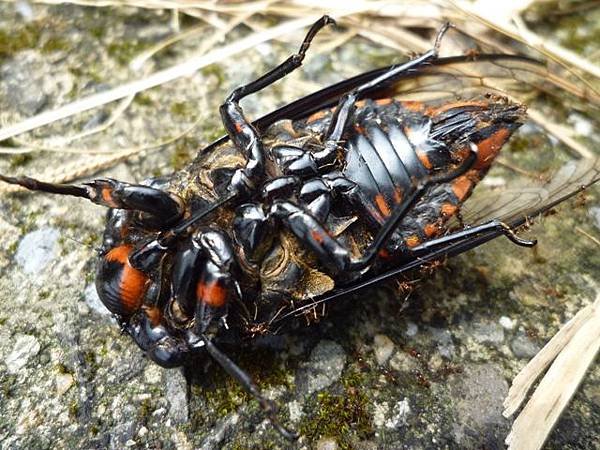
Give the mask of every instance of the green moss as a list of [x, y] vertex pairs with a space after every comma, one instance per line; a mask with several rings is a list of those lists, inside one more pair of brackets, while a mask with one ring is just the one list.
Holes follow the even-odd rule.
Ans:
[[13, 391], [18, 383], [18, 378], [14, 375], [7, 375], [3, 377], [3, 381], [0, 387], [0, 392], [4, 398], [12, 397]]
[[69, 41], [57, 36], [52, 36], [43, 43], [41, 49], [43, 53], [50, 53], [60, 51], [68, 51], [71, 47]]
[[99, 40], [103, 38], [104, 37], [106, 32], [106, 28], [105, 27], [101, 25], [96, 25], [98, 26], [91, 26], [87, 28], [90, 34], [95, 38]]
[[17, 154], [11, 157], [10, 160], [10, 165], [11, 169], [12, 169], [23, 166], [30, 162], [33, 158], [31, 154], [32, 153], [20, 153], [22, 154]]
[[71, 374], [71, 372], [64, 364], [60, 363], [57, 363], [55, 367], [59, 374]]
[[224, 130], [221, 123], [204, 123], [202, 129], [204, 140], [205, 142], [210, 143], [216, 140], [225, 134]]
[[225, 79], [224, 69], [218, 64], [212, 64], [201, 69], [202, 75], [207, 78], [211, 76], [215, 76], [217, 80], [217, 86], [221, 86]]
[[77, 402], [78, 401], [73, 401], [69, 406], [68, 413], [69, 411], [69, 417], [73, 420], [77, 419], [79, 411], [79, 406]]
[[154, 409], [153, 410], [153, 405], [150, 399], [145, 399], [141, 401], [139, 408], [139, 417], [144, 421], [146, 421], [151, 415]]
[[[190, 422], [190, 427], [202, 426], [208, 411], [210, 416], [217, 419], [237, 411], [242, 405], [246, 404], [252, 408], [259, 408], [257, 403], [251, 401], [252, 399], [235, 380], [218, 367], [213, 366], [206, 376], [201, 378], [198, 383], [191, 379], [191, 399], [202, 399], [200, 409], [192, 408], [192, 418]], [[276, 356], [267, 350], [254, 349], [247, 352], [240, 351], [231, 353], [229, 356], [245, 370], [262, 390], [266, 390], [270, 386], [285, 386], [288, 390], [292, 388], [286, 369], [279, 364]]]
[[8, 246], [7, 250], [8, 254], [10, 254], [12, 255], [16, 253], [18, 246], [19, 242], [18, 241], [14, 241]]
[[[103, 82], [103, 78], [100, 74], [98, 69], [92, 64], [78, 67], [69, 67], [69, 71], [75, 76], [75, 80], [88, 78], [97, 83]], [[68, 95], [77, 95], [80, 93], [77, 91], [71, 91]]]
[[89, 235], [84, 236], [81, 242], [84, 245], [91, 248], [94, 248], [98, 246], [100, 242], [100, 237], [98, 234], [94, 233], [87, 234]]
[[198, 149], [199, 145], [198, 141], [194, 137], [190, 136], [186, 136], [176, 142], [174, 151], [170, 158], [171, 165], [175, 170], [179, 170], [187, 164]]
[[351, 371], [342, 378], [343, 391], [339, 394], [328, 392], [322, 392], [318, 394], [309, 401], [305, 409], [314, 412], [311, 416], [305, 417], [298, 428], [301, 434], [311, 441], [315, 441], [322, 437], [334, 438], [342, 449], [348, 449], [353, 447], [352, 443], [358, 440], [368, 439], [374, 432], [373, 426], [368, 408], [369, 402], [368, 396], [364, 389], [367, 384], [363, 374], [356, 371]]
[[191, 103], [187, 102], [175, 102], [170, 106], [170, 111], [173, 116], [184, 117], [192, 117], [194, 109]]
[[148, 43], [137, 41], [116, 41], [108, 44], [107, 49], [108, 54], [119, 62], [120, 64], [125, 65], [129, 64], [136, 56], [149, 47]]
[[[239, 384], [230, 377], [226, 376], [217, 382], [217, 386], [211, 388], [205, 389], [197, 385], [192, 385], [191, 390], [191, 395], [203, 398], [209, 410], [214, 411], [218, 417], [222, 417], [237, 410], [242, 404], [249, 400], [248, 394], [241, 388]], [[196, 411], [202, 416], [207, 413], [205, 411]]]
[[12, 29], [0, 29], [0, 60], [11, 57], [15, 53], [25, 49], [35, 48], [38, 44], [40, 39], [40, 25], [36, 22], [31, 22]]
[[142, 106], [155, 107], [156, 103], [152, 98], [151, 96], [143, 92], [141, 92], [136, 95], [134, 99], [134, 103], [135, 103]]

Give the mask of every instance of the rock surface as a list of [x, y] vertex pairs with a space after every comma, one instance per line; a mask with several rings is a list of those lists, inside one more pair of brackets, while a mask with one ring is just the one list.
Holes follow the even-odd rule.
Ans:
[[[600, 228], [600, 195], [595, 188], [580, 202], [571, 202], [530, 230], [540, 242], [536, 254], [500, 239], [452, 260], [428, 278], [425, 274], [407, 303], [387, 290], [365, 292], [354, 300], [334, 305], [328, 317], [310, 328], [304, 328], [233, 354], [278, 405], [283, 424], [294, 426], [302, 435], [295, 445], [283, 441], [266, 422], [259, 406], [221, 371], [212, 366], [189, 373], [163, 369], [148, 362], [101, 305], [93, 289], [95, 250], [101, 239], [105, 210], [77, 199], [25, 194], [1, 194], [0, 208], [0, 448], [155, 448], [202, 449], [277, 448], [366, 449], [389, 448], [501, 448], [511, 422], [500, 417], [502, 400], [513, 377], [526, 362], [577, 311], [592, 300], [600, 286], [600, 253], [595, 244], [572, 230], [579, 226], [596, 237]], [[173, 34], [170, 14], [152, 10], [27, 4], [30, 9], [19, 12], [11, 2], [0, 2], [0, 117], [3, 123], [14, 123], [27, 116], [106, 89], [184, 60], [197, 51], [202, 37], [181, 41], [135, 70], [127, 65], [134, 57]], [[117, 105], [110, 105], [20, 136], [19, 143], [31, 142], [52, 148], [111, 150], [151, 144], [176, 136], [200, 118], [199, 124], [185, 139], [142, 153], [96, 174], [129, 180], [167, 174], [193, 156], [195, 151], [221, 134], [217, 106], [237, 84], [249, 81], [297, 48], [276, 41], [192, 75], [138, 95], [106, 130], [70, 141], [72, 137], [107, 123]], [[331, 53], [307, 57], [306, 71], [297, 74], [302, 83], [283, 81], [269, 91], [243, 101], [248, 112], [268, 111], [321, 85], [396, 60], [398, 56], [366, 40], [355, 38]], [[597, 446], [600, 415], [600, 367], [594, 366], [548, 442], [547, 449], [577, 449]], [[72, 164], [77, 170], [96, 160], [97, 154], [43, 152], [0, 160], [0, 173], [42, 174]], [[552, 150], [535, 147], [541, 156], [516, 151], [515, 157], [531, 170]], [[494, 168], [494, 186], [507, 182], [511, 171]]]

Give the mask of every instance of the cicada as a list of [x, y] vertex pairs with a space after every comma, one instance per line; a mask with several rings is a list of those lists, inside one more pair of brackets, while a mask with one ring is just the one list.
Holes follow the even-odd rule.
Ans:
[[107, 178], [92, 180], [79, 185], [53, 184], [22, 176], [0, 175], [1, 180], [36, 191], [81, 197], [108, 208], [107, 224], [98, 257], [96, 286], [100, 299], [147, 356], [163, 367], [177, 367], [205, 357], [215, 361], [258, 401], [279, 432], [290, 439], [295, 435], [277, 422], [273, 403], [263, 396], [251, 377], [221, 349], [220, 342], [237, 342], [277, 332], [286, 322], [316, 310], [319, 306], [503, 236], [520, 246], [531, 247], [536, 242], [519, 237], [515, 231], [522, 225], [600, 179], [599, 164], [587, 162], [567, 167], [544, 187], [516, 189], [464, 206], [479, 182], [484, 178], [511, 136], [527, 119], [526, 107], [510, 97], [511, 92], [545, 71], [544, 65], [523, 56], [475, 54], [441, 58], [438, 50], [449, 25], [440, 28], [431, 50], [405, 63], [364, 73], [297, 100], [251, 123], [239, 103], [299, 68], [315, 35], [334, 20], [325, 15], [310, 28], [298, 52], [259, 78], [232, 91], [218, 110], [228, 135], [202, 149], [192, 163], [169, 177], [149, 180], [140, 184]]

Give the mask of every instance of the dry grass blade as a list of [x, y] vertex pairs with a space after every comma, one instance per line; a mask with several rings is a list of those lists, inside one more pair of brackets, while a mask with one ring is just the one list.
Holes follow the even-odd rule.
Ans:
[[[109, 167], [134, 155], [161, 148], [177, 141], [197, 127], [201, 119], [197, 119], [192, 125], [176, 136], [166, 140], [153, 144], [141, 147], [135, 147], [121, 150], [117, 152], [111, 151], [109, 155], [102, 155], [88, 156], [84, 163], [77, 161], [58, 167], [52, 167], [38, 176], [45, 181], [53, 183], [63, 183], [98, 171]], [[20, 191], [25, 189], [15, 185], [3, 184], [0, 187], [0, 193], [8, 193]], [[32, 148], [27, 151], [36, 151], [49, 150], [43, 148]], [[93, 153], [89, 150], [80, 151], [76, 153]], [[106, 153], [99, 150], [98, 153]]]
[[600, 240], [590, 234], [584, 230], [580, 227], [575, 227], [575, 230], [587, 238], [592, 242], [600, 247]]
[[[509, 449], [530, 450], [540, 449], [579, 385], [593, 360], [600, 349], [600, 293], [595, 302], [578, 313], [525, 368], [517, 377], [509, 394], [511, 400], [510, 411], [514, 411], [516, 403], [514, 389], [518, 377], [520, 385], [519, 389], [521, 393], [524, 386], [532, 384], [542, 367], [541, 360], [544, 360], [544, 366], [558, 353], [555, 360], [525, 407], [514, 422], [510, 433], [505, 441]], [[528, 373], [532, 366], [536, 366], [532, 373]], [[545, 355], [537, 359], [541, 352]]]
[[571, 149], [584, 158], [594, 158], [594, 153], [585, 146], [572, 138], [572, 132], [570, 128], [551, 121], [542, 113], [534, 109], [530, 108], [528, 110], [528, 114], [531, 119]]
[[[562, 65], [566, 68], [576, 67], [595, 77], [600, 78], [600, 68], [591, 62], [574, 54], [560, 46], [551, 43], [530, 31], [525, 26], [519, 16], [520, 10], [528, 6], [530, 2], [526, 4], [515, 3], [520, 7], [513, 12], [507, 11], [499, 16], [496, 15], [499, 11], [498, 7], [492, 10], [483, 2], [473, 3], [461, 1], [448, 0], [448, 2], [461, 11], [491, 28], [508, 36], [517, 41], [527, 45], [536, 50], [546, 57]], [[503, 3], [500, 8], [506, 9]], [[486, 14], [486, 10], [491, 12]]]
[[208, 53], [194, 58], [164, 70], [155, 73], [145, 78], [124, 84], [112, 89], [80, 99], [56, 109], [42, 113], [18, 123], [4, 128], [0, 130], [0, 141], [7, 139], [20, 134], [79, 113], [88, 110], [160, 85], [190, 74], [206, 66], [254, 47], [259, 44], [304, 27], [314, 22], [317, 17], [313, 16], [286, 22], [282, 24], [239, 40], [231, 44], [215, 49]]
[[529, 390], [538, 378], [563, 349], [567, 343], [571, 340], [584, 323], [588, 321], [593, 313], [591, 305], [580, 311], [559, 330], [559, 331], [544, 347], [519, 373], [513, 380], [511, 387], [503, 405], [505, 409], [502, 414], [506, 417], [512, 416], [521, 405], [525, 398]]

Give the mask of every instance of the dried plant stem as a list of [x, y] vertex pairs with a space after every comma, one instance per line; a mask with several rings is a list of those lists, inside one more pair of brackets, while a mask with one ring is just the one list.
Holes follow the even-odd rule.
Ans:
[[510, 416], [518, 407], [530, 386], [549, 363], [554, 359], [554, 362], [531, 397], [524, 409], [514, 421], [511, 431], [506, 440], [509, 450], [534, 450], [541, 449], [547, 437], [582, 380], [589, 366], [600, 349], [600, 293], [595, 302], [582, 310], [564, 326], [519, 374], [515, 379], [505, 402], [506, 409], [503, 415]]
[[[177, 141], [197, 127], [202, 119], [197, 119], [193, 124], [174, 137], [150, 145], [125, 149], [116, 152], [112, 151], [109, 155], [100, 155], [90, 156], [84, 163], [77, 161], [56, 168], [52, 167], [38, 176], [45, 181], [53, 183], [61, 183], [84, 176], [102, 169], [109, 167], [134, 155], [158, 149]], [[0, 193], [7, 193], [25, 190], [19, 186], [8, 184], [2, 184], [0, 187]], [[38, 148], [32, 148], [30, 151], [34, 150], [41, 151], [50, 149]], [[87, 149], [79, 152], [82, 153], [89, 153], [93, 152]]]
[[600, 247], [600, 240], [590, 234], [584, 230], [580, 227], [575, 227], [575, 230], [581, 234], [586, 237], [591, 241]]
[[270, 40], [282, 35], [304, 27], [314, 22], [318, 18], [313, 16], [290, 21], [259, 33], [253, 34], [234, 43], [216, 49], [204, 55], [199, 56], [164, 70], [155, 73], [145, 78], [121, 85], [107, 91], [92, 95], [73, 102], [53, 110], [42, 113], [18, 123], [4, 128], [0, 130], [0, 141], [68, 117], [81, 112], [88, 110], [160, 85], [191, 74], [203, 67], [254, 47], [259, 44]]

